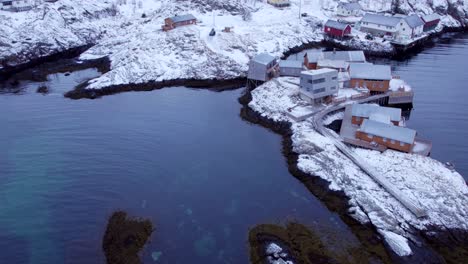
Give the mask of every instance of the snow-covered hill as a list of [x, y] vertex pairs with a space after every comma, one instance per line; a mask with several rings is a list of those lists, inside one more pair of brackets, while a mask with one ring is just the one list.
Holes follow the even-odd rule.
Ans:
[[[75, 0], [60, 0], [54, 3], [46, 3], [31, 11], [20, 13], [0, 12], [0, 64], [12, 66], [24, 63], [36, 58], [48, 55], [71, 48], [89, 44], [95, 45], [82, 55], [81, 59], [88, 59], [109, 56], [112, 70], [91, 82], [91, 87], [98, 88], [116, 84], [139, 83], [184, 78], [204, 79], [209, 78], [230, 78], [242, 76], [246, 72], [248, 59], [256, 53], [265, 51], [279, 56], [290, 48], [305, 43], [322, 40], [321, 25], [327, 18], [334, 15], [338, 0], [313, 0], [303, 1], [301, 12], [307, 12], [309, 16], [299, 20], [299, 0], [292, 0], [291, 7], [280, 9], [275, 8], [261, 1], [245, 0], [140, 0], [111, 0], [107, 1]], [[401, 0], [400, 8], [403, 12], [426, 14], [435, 11], [444, 15], [443, 24], [453, 26], [460, 26], [467, 23], [468, 3], [452, 0]], [[198, 25], [179, 28], [169, 32], [164, 32], [160, 29], [165, 17], [192, 12], [200, 21]], [[392, 7], [388, 0], [362, 0], [361, 3], [366, 10], [389, 11]], [[370, 49], [392, 49], [387, 45], [361, 41], [351, 43], [354, 47], [364, 46]], [[234, 26], [232, 33], [220, 32], [226, 26]], [[217, 30], [217, 35], [213, 37], [207, 35], [214, 26]], [[245, 21], [244, 17], [252, 17]]]

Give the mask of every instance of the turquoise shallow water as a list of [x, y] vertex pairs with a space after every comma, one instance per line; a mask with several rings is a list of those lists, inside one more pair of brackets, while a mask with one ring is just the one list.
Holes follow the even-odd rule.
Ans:
[[37, 84], [22, 84], [21, 93], [5, 93], [0, 96], [0, 227], [0, 263], [104, 263], [101, 240], [108, 217], [114, 210], [123, 209], [133, 215], [152, 219], [157, 229], [142, 254], [145, 263], [174, 263], [246, 263], [248, 259], [247, 237], [249, 228], [261, 223], [283, 223], [294, 218], [310, 226], [336, 230], [344, 240], [354, 241], [354, 237], [336, 215], [330, 212], [295, 179], [287, 171], [286, 162], [281, 153], [281, 138], [266, 129], [246, 123], [239, 117], [240, 105], [236, 102], [241, 90], [218, 93], [209, 91], [173, 88], [150, 92], [120, 94], [99, 99], [74, 101], [63, 98], [61, 94], [80, 81], [97, 74], [93, 69], [67, 75], [59, 74], [50, 77], [51, 94], [45, 96], [34, 93]]

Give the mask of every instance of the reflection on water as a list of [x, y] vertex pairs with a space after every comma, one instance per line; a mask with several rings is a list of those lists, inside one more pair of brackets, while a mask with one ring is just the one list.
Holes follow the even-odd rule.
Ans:
[[67, 100], [60, 95], [78, 82], [97, 74], [92, 69], [68, 75], [60, 74], [50, 77], [51, 94], [45, 96], [35, 93], [38, 84], [21, 83], [21, 95], [9, 93], [0, 95], [0, 138], [0, 249], [0, 259], [6, 263], [104, 263], [101, 244], [107, 220], [113, 211], [120, 209], [151, 220], [156, 228], [150, 243], [142, 253], [143, 262], [174, 263], [246, 263], [248, 259], [247, 237], [249, 228], [259, 223], [272, 223], [295, 219], [311, 226], [319, 224], [339, 230], [343, 236], [355, 241], [354, 237], [336, 215], [331, 213], [294, 178], [288, 172], [285, 160], [281, 153], [281, 138], [263, 128], [245, 123], [239, 116], [240, 107], [236, 100], [241, 90], [220, 93], [182, 88], [173, 88], [150, 92], [120, 94], [96, 100]]
[[407, 125], [415, 129], [425, 138], [432, 140], [433, 146], [431, 153], [432, 157], [444, 162], [448, 161], [454, 163], [457, 170], [468, 180], [468, 140], [466, 140], [466, 132], [468, 128], [468, 117], [466, 113], [468, 106], [468, 75], [466, 71], [468, 64], [468, 34], [457, 34], [451, 41], [442, 41], [430, 49], [425, 50], [409, 59], [400, 61], [375, 60], [379, 63], [391, 63], [395, 74], [398, 75], [412, 86], [415, 92], [414, 107]]

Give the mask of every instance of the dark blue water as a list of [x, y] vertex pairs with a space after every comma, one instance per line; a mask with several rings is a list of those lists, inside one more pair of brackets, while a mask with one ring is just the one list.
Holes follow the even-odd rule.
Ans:
[[400, 76], [412, 86], [415, 92], [414, 107], [407, 125], [416, 130], [424, 137], [433, 141], [431, 156], [440, 161], [454, 163], [456, 170], [462, 174], [467, 181], [468, 179], [468, 142], [467, 138], [468, 124], [468, 44], [468, 34], [457, 34], [444, 36], [433, 48], [428, 49], [409, 59], [402, 61], [383, 61], [392, 65], [395, 74]]
[[114, 210], [121, 209], [132, 215], [152, 219], [157, 229], [142, 254], [145, 263], [155, 263], [151, 258], [151, 252], [163, 252], [157, 263], [248, 263], [247, 229], [259, 223], [283, 223], [287, 220], [295, 219], [310, 226], [336, 230], [343, 240], [353, 241], [354, 237], [336, 215], [330, 212], [294, 178], [288, 173], [285, 159], [281, 153], [281, 138], [266, 129], [246, 123], [239, 116], [240, 106], [236, 101], [242, 90], [219, 93], [181, 88], [170, 88], [152, 92], [126, 93], [95, 100], [74, 101], [63, 98], [62, 94], [78, 82], [97, 74], [93, 69], [67, 75], [59, 74], [52, 76], [50, 82], [51, 94], [45, 96], [34, 93], [38, 84], [23, 84], [21, 92], [0, 94], [0, 263], [105, 263], [101, 248], [101, 240], [109, 216]]

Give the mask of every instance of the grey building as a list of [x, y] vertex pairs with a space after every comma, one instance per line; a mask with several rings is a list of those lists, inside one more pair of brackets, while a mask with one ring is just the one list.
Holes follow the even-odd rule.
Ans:
[[317, 69], [319, 70], [302, 71], [300, 78], [300, 92], [301, 98], [311, 103], [321, 102], [325, 97], [330, 96], [338, 92], [338, 71], [331, 69]]
[[366, 62], [366, 58], [364, 52], [361, 50], [357, 50], [355, 51], [332, 51], [322, 52], [322, 57], [323, 59], [332, 60], [343, 61], [351, 63], [362, 63]]
[[279, 64], [280, 72], [280, 76], [290, 76], [299, 77], [304, 69], [303, 63], [302, 61], [290, 60], [281, 60]]
[[276, 57], [270, 55], [266, 53], [261, 53], [252, 58], [250, 62], [249, 61], [248, 79], [252, 80], [265, 82], [279, 75], [279, 65]]

